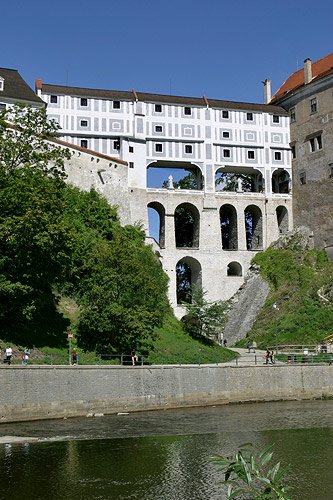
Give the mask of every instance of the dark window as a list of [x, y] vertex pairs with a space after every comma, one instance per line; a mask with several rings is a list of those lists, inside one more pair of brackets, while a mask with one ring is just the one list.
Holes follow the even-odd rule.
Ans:
[[58, 101], [58, 96], [55, 95], [51, 95], [50, 98], [50, 102], [53, 103], [57, 103]]
[[273, 123], [280, 123], [280, 117], [277, 115], [273, 115]]
[[134, 147], [133, 146], [129, 146], [129, 152], [132, 153], [134, 152]]
[[303, 172], [301, 173], [300, 174], [300, 178], [299, 176], [300, 182], [301, 185], [305, 185], [306, 183], [306, 174], [307, 173]]
[[113, 109], [120, 109], [120, 101], [113, 101]]
[[80, 144], [82, 148], [87, 148], [88, 146], [88, 141], [86, 140], [82, 140], [81, 139]]
[[296, 159], [296, 147], [295, 145], [291, 145], [291, 147], [292, 159]]
[[88, 125], [88, 121], [86, 120], [81, 120], [80, 122], [80, 126], [85, 127], [89, 126]]
[[281, 161], [282, 157], [281, 152], [274, 152], [274, 159], [277, 161]]
[[114, 140], [113, 144], [113, 148], [116, 150], [120, 150], [120, 140], [118, 139], [116, 140]]
[[80, 101], [80, 105], [83, 106], [88, 106], [88, 102], [87, 98], [81, 98]]
[[134, 168], [134, 162], [129, 162], [129, 168]]
[[225, 158], [229, 158], [230, 156], [230, 150], [228, 149], [224, 149], [223, 151], [223, 155]]
[[250, 150], [250, 151], [247, 152], [247, 155], [248, 159], [255, 159], [255, 151]]
[[223, 133], [223, 138], [229, 138], [230, 137], [230, 133], [225, 131]]
[[317, 100], [316, 98], [312, 98], [310, 101], [310, 107], [311, 113], [316, 113], [317, 111]]
[[290, 120], [291, 122], [295, 122], [296, 120], [296, 111], [295, 107], [294, 107], [290, 109]]
[[328, 168], [328, 174], [329, 178], [333, 178], [333, 163], [329, 163]]
[[249, 121], [253, 121], [253, 113], [250, 113], [250, 112], [246, 114], [246, 119]]
[[192, 111], [190, 107], [185, 107], [184, 110], [184, 114], [187, 115], [191, 115], [192, 113]]
[[229, 111], [223, 110], [222, 113], [222, 118], [227, 119], [229, 118]]
[[185, 145], [185, 153], [188, 154], [192, 154], [192, 149], [193, 151], [192, 145]]
[[161, 144], [155, 144], [155, 152], [162, 152], [163, 150], [163, 145]]
[[155, 104], [155, 112], [159, 112], [158, 113], [162, 112], [162, 105], [160, 104]]
[[5, 109], [6, 109], [6, 104], [2, 103], [0, 103], [0, 110]]
[[163, 131], [163, 127], [161, 126], [155, 126], [155, 132], [162, 132]]

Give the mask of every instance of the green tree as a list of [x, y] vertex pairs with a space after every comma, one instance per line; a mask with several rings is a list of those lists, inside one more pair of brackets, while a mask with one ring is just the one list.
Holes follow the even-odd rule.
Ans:
[[69, 150], [61, 147], [52, 141], [60, 127], [56, 122], [48, 119], [45, 108], [37, 109], [20, 104], [16, 104], [10, 108], [0, 112], [0, 164], [1, 168], [5, 173], [9, 174], [13, 173], [16, 169], [28, 166], [30, 169], [39, 170], [57, 177], [65, 177], [64, 168], [64, 160], [71, 157]]
[[194, 286], [191, 295], [191, 301], [183, 304], [188, 314], [182, 318], [186, 331], [194, 337], [204, 339], [213, 340], [217, 340], [218, 336], [218, 333], [222, 331], [225, 322], [226, 304], [220, 301], [210, 303], [205, 298], [207, 292], [200, 287]]

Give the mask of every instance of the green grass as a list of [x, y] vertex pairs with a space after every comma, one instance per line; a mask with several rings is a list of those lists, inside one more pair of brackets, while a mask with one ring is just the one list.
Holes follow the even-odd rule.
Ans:
[[254, 257], [253, 262], [260, 265], [261, 273], [270, 285], [269, 295], [252, 328], [247, 338], [242, 340], [238, 345], [245, 345], [248, 338], [254, 339], [262, 346], [266, 346], [278, 344], [316, 344], [321, 342], [323, 338], [333, 333], [333, 301], [327, 302], [320, 299], [317, 293], [323, 286], [325, 290], [331, 287], [333, 280], [333, 263], [328, 261], [325, 251], [316, 250], [302, 251], [283, 249], [269, 249], [264, 252], [258, 254]]

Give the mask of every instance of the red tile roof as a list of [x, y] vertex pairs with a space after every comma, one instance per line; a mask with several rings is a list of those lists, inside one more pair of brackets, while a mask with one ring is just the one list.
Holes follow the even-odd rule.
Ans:
[[[289, 93], [295, 90], [304, 85], [304, 69], [302, 68], [291, 75], [283, 84], [278, 90], [272, 98], [271, 103], [273, 103], [279, 99], [283, 98], [285, 96]], [[323, 77], [333, 73], [333, 53], [332, 53], [312, 63], [312, 81], [317, 80]]]

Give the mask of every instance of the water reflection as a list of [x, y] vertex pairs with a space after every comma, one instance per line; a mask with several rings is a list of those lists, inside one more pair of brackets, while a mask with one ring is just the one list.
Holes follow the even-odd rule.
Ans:
[[[0, 447], [0, 499], [6, 499], [89, 499], [202, 500], [214, 500], [226, 498], [221, 485], [221, 477], [218, 468], [209, 461], [210, 455], [233, 452], [242, 443], [251, 441], [261, 447], [275, 442], [275, 459], [292, 464], [288, 479], [293, 488], [292, 495], [295, 500], [333, 499], [333, 491], [330, 466], [333, 458], [333, 426], [332, 417], [333, 401], [241, 405], [224, 407], [133, 414], [122, 418], [114, 416], [96, 420], [86, 419], [6, 425], [0, 427], [2, 435], [17, 435], [42, 436], [48, 440], [38, 443], [7, 444]], [[63, 441], [49, 441], [57, 436], [62, 436]], [[64, 436], [74, 436], [70, 440]]]

